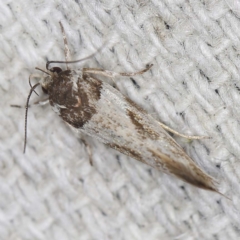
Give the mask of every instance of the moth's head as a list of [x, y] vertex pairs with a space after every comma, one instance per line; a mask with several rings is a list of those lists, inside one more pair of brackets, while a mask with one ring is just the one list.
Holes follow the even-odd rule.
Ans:
[[49, 69], [47, 70], [49, 71], [45, 71], [39, 68], [36, 68], [36, 69], [41, 71], [47, 74], [47, 76], [43, 78], [42, 79], [40, 83], [42, 88], [42, 90], [45, 94], [49, 94], [49, 89], [53, 80], [54, 77], [57, 77], [60, 72], [62, 72], [62, 69], [59, 67], [53, 67]]

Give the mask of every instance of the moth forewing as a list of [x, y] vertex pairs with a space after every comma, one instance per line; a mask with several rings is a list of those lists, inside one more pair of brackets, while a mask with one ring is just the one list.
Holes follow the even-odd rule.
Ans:
[[96, 137], [109, 146], [127, 155], [151, 166], [166, 173], [174, 175], [191, 184], [200, 188], [216, 191], [216, 181], [199, 168], [194, 162], [165, 130], [159, 126], [158, 122], [144, 111], [133, 103], [119, 92], [108, 84], [103, 82], [101, 92], [101, 97], [96, 103], [97, 112], [92, 117], [81, 129], [84, 133]]

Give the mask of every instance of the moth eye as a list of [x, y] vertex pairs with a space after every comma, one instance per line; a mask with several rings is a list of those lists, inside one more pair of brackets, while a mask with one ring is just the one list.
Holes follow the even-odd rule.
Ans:
[[54, 67], [49, 70], [52, 72], [54, 72], [59, 73], [63, 70], [59, 67]]
[[46, 88], [42, 87], [42, 91], [46, 94], [48, 94], [48, 90]]

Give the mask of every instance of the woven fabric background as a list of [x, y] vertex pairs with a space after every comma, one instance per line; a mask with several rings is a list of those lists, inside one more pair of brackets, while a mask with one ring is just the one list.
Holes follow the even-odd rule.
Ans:
[[[0, 2], [0, 93], [1, 97], [0, 128], [0, 240], [75, 240], [102, 239], [106, 240], [173, 239], [183, 240], [202, 239], [223, 239], [233, 240], [240, 239], [240, 199], [239, 183], [240, 171], [240, 79], [239, 75], [240, 57], [240, 3], [234, 0], [190, 1], [180, 0], [176, 1], [156, 0], [143, 1], [137, 0], [75, 0], [23, 0], [19, 1], [4, 0]], [[92, 147], [94, 167], [90, 167], [88, 155], [84, 145], [58, 116], [52, 111], [50, 106], [34, 106], [29, 109], [28, 126], [28, 142], [26, 154], [23, 154], [24, 122], [24, 108], [11, 108], [9, 104], [19, 104], [24, 106], [29, 90], [28, 78], [31, 72], [43, 76], [35, 67], [45, 68], [46, 60], [64, 60], [63, 44], [59, 21], [63, 23], [67, 36], [73, 59], [78, 59], [93, 53], [107, 41], [108, 45], [98, 54], [91, 59], [80, 64], [71, 65], [72, 68], [97, 67], [119, 72], [131, 72], [140, 70], [150, 63], [154, 64], [153, 69], [141, 76], [116, 78], [115, 82], [121, 92], [133, 100], [156, 118], [179, 132], [191, 135], [209, 135], [211, 139], [192, 141], [176, 137], [178, 142], [194, 160], [208, 173], [220, 181], [220, 191], [233, 199], [231, 201], [215, 193], [197, 189], [175, 178], [168, 176], [111, 149], [93, 139], [88, 139]], [[43, 98], [34, 94], [30, 102]], [[33, 79], [34, 84], [39, 79]], [[41, 93], [40, 87], [36, 92]]]

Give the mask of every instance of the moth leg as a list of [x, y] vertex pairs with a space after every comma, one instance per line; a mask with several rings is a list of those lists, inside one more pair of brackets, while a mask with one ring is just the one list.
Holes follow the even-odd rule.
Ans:
[[185, 135], [180, 133], [175, 130], [174, 130], [160, 122], [158, 122], [159, 125], [167, 131], [172, 133], [178, 136], [188, 139], [194, 140], [201, 139], [206, 139], [211, 137], [205, 136], [201, 136], [189, 135]]
[[[66, 34], [63, 26], [61, 22], [59, 22], [61, 29], [63, 37], [64, 45], [64, 50], [65, 58], [66, 62], [71, 61], [71, 56], [70, 51], [67, 40]], [[66, 64], [66, 68], [69, 69], [67, 62]]]
[[[43, 78], [38, 74], [33, 73], [29, 75], [29, 84], [32, 89], [32, 85], [31, 82], [32, 78]], [[35, 94], [38, 96], [39, 96], [37, 92], [34, 90]]]
[[142, 74], [149, 70], [153, 65], [154, 64], [150, 64], [149, 66], [148, 64], [146, 68], [142, 70], [137, 72], [127, 73], [119, 73], [115, 72], [102, 69], [96, 68], [83, 68], [83, 73], [90, 73], [94, 74], [101, 75], [108, 77], [113, 78], [117, 76], [133, 76]]
[[[39, 105], [43, 106], [49, 103], [49, 98], [47, 98], [39, 100], [28, 106], [29, 107], [33, 106], [34, 105]], [[25, 108], [25, 106], [17, 105], [13, 104], [9, 106], [19, 108]]]
[[93, 166], [92, 151], [91, 147], [87, 142], [85, 139], [81, 139], [86, 148], [87, 152], [88, 152], [90, 165]]
[[49, 104], [49, 98], [46, 98], [39, 100], [33, 103], [32, 105], [39, 105], [43, 106]]

